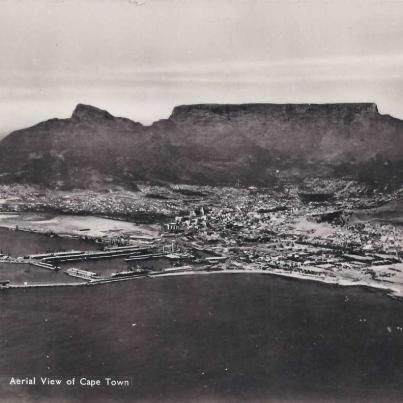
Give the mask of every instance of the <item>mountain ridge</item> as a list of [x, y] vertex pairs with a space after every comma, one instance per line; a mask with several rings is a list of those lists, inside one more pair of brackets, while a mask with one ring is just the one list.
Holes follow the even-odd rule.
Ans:
[[176, 106], [168, 119], [162, 119], [148, 126], [123, 117], [115, 117], [107, 111], [90, 105], [77, 104], [70, 118], [46, 120], [30, 127], [12, 132], [0, 142], [0, 182], [33, 183], [55, 188], [98, 187], [116, 185], [131, 188], [139, 181], [234, 185], [235, 183], [269, 185], [281, 179], [300, 178], [311, 173], [328, 178], [345, 175], [376, 182], [399, 181], [403, 171], [403, 121], [388, 115], [380, 114], [375, 103], [301, 104], [277, 104], [254, 103], [250, 104], [201, 104]]

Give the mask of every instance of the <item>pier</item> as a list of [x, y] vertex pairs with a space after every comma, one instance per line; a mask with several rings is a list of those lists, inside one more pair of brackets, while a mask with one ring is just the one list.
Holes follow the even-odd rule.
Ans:
[[134, 257], [141, 254], [148, 253], [155, 249], [150, 247], [142, 248], [135, 246], [129, 247], [125, 246], [121, 247], [108, 248], [103, 251], [76, 251], [52, 253], [47, 254], [31, 255], [27, 256], [26, 259], [41, 261], [43, 263], [52, 264], [56, 264], [68, 262], [81, 261], [104, 259], [129, 256], [127, 257]]

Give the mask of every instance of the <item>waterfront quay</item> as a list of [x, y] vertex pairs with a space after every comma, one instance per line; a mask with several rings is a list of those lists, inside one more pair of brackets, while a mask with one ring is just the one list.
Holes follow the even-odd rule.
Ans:
[[[150, 277], [165, 273], [171, 274], [185, 270], [200, 269], [200, 260], [191, 266], [193, 257], [170, 239], [164, 239], [163, 235], [152, 240], [137, 234], [133, 236], [130, 232], [124, 235], [113, 232], [107, 236], [94, 237], [90, 238], [70, 235], [47, 234], [14, 227], [10, 228], [1, 228], [1, 236], [0, 243], [9, 245], [8, 254], [0, 254], [0, 289], [60, 286], [78, 286], [127, 280], [146, 276]], [[43, 252], [18, 255], [23, 249], [23, 242], [29, 238], [29, 250], [42, 250]], [[65, 249], [65, 241], [68, 246], [90, 246], [88, 250]], [[18, 240], [22, 236], [22, 244]], [[12, 245], [17, 245], [13, 250]]]

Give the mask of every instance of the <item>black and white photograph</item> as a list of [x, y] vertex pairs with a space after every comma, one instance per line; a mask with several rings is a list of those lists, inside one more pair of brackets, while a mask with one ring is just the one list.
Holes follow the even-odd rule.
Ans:
[[403, 403], [403, 0], [0, 0], [0, 403]]

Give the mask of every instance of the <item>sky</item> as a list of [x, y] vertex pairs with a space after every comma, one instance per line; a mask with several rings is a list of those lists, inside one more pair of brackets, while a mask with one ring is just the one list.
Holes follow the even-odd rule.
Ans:
[[117, 116], [124, 116], [146, 124], [169, 116], [174, 105], [198, 103], [247, 103], [254, 102], [287, 103], [376, 102], [381, 111], [403, 119], [403, 1], [378, 0], [0, 0], [0, 137], [15, 129], [26, 127], [53, 117], [68, 118], [77, 103], [86, 103], [105, 109]]

